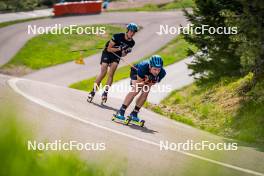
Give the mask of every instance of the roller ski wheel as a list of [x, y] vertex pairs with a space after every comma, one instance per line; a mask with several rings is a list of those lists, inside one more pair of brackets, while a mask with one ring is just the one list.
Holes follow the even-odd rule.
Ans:
[[139, 124], [140, 127], [144, 127], [145, 121], [146, 120], [140, 120], [140, 126]]
[[105, 104], [107, 101], [107, 97], [106, 96], [102, 96], [101, 105]]
[[95, 93], [89, 93], [87, 100], [87, 102], [91, 103], [94, 97]]
[[113, 114], [112, 119], [112, 121], [115, 121], [116, 117], [115, 118], [115, 114]]
[[130, 122], [141, 127], [144, 127], [145, 121], [146, 120], [142, 120], [136, 117], [138, 119], [135, 119], [135, 117], [129, 116], [127, 118], [129, 122], [130, 124]]
[[107, 101], [107, 93], [105, 91], [102, 95], [101, 101], [101, 105], [105, 104]]

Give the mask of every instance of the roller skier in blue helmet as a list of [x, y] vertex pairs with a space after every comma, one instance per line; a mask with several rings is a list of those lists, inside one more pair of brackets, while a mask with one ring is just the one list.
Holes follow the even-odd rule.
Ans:
[[[136, 101], [136, 104], [133, 110], [128, 117], [133, 121], [136, 122], [140, 122], [141, 120], [138, 116], [138, 112], [145, 102], [147, 98], [150, 91], [151, 86], [152, 86], [159, 82], [165, 77], [166, 73], [166, 72], [163, 68], [163, 59], [158, 55], [154, 55], [148, 60], [146, 60], [139, 63], [135, 65], [131, 69], [130, 73], [131, 83], [130, 81], [131, 87], [131, 91], [127, 94], [123, 103], [120, 108], [115, 115], [118, 119], [125, 120], [125, 112], [127, 108], [131, 103], [135, 97], [136, 96], [140, 93], [140, 94]], [[142, 127], [145, 124], [141, 124]]]

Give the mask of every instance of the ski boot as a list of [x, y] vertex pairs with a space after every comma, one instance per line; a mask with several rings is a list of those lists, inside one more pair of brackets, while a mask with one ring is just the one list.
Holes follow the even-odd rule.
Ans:
[[116, 114], [113, 114], [112, 121], [115, 121], [116, 119], [120, 121], [124, 122], [125, 125], [128, 125], [129, 122], [128, 121], [125, 117], [124, 114], [124, 112], [121, 112], [119, 109], [119, 112], [118, 110]]
[[138, 117], [136, 113], [132, 113], [127, 117], [128, 123], [129, 125], [130, 122], [141, 127], [144, 127], [145, 121], [146, 120], [142, 120], [139, 118]]
[[87, 101], [87, 102], [91, 103], [95, 95], [95, 92], [93, 91], [91, 91], [88, 96]]

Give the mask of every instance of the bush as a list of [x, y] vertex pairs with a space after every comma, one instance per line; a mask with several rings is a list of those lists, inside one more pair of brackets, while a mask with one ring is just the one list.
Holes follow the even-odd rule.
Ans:
[[58, 3], [58, 0], [41, 0], [40, 3], [40, 5], [42, 5], [46, 6], [51, 7], [56, 3]]
[[39, 5], [40, 1], [38, 0], [22, 0], [24, 1], [20, 0], [8, 0], [4, 2], [1, 1], [0, 4], [0, 9], [3, 11], [15, 11], [28, 10], [32, 10]]
[[0, 11], [6, 10], [7, 6], [5, 2], [1, 1], [0, 2]]

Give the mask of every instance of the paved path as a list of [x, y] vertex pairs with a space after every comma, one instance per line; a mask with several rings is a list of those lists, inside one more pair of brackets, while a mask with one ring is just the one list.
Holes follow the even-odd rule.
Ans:
[[44, 17], [48, 16], [52, 16], [53, 14], [52, 9], [44, 9], [40, 10], [36, 10], [27, 12], [20, 12], [10, 13], [6, 13], [0, 14], [0, 23], [10, 21], [26, 19], [33, 18]]

